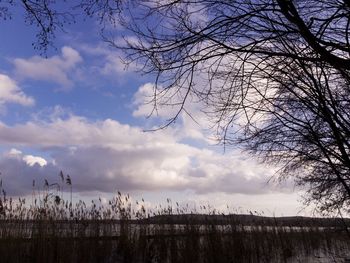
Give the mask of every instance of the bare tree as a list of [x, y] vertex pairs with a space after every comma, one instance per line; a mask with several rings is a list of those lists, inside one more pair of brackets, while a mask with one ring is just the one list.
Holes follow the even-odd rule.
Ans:
[[[133, 18], [124, 24], [137, 40], [127, 41], [124, 47], [129, 60], [142, 65], [142, 71], [157, 74], [153, 100], [155, 108], [161, 103], [178, 107], [178, 112], [188, 112], [187, 107], [194, 97], [206, 106], [206, 113], [211, 117], [223, 145], [234, 145], [238, 143], [267, 162], [281, 165], [280, 177], [293, 176], [298, 184], [305, 186], [308, 191], [308, 202], [316, 202], [322, 212], [350, 208], [350, 94], [349, 90], [350, 48], [349, 38], [350, 16], [350, 1], [302, 0], [230, 0], [165, 1], [142, 1], [138, 8], [124, 13]], [[109, 37], [110, 44], [120, 47]], [[176, 120], [177, 114], [167, 124]]]
[[10, 20], [15, 18], [19, 14], [23, 16], [25, 23], [37, 27], [36, 40], [33, 44], [34, 49], [41, 51], [41, 54], [46, 54], [49, 46], [54, 46], [53, 41], [57, 30], [61, 30], [64, 31], [65, 26], [68, 24], [74, 23], [75, 20], [73, 11], [66, 6], [62, 6], [52, 0], [4, 0], [0, 2], [0, 19], [5, 20]]
[[85, 18], [92, 17], [97, 18], [101, 25], [101, 30], [102, 32], [106, 22], [107, 23], [115, 25], [117, 17], [121, 10], [121, 0], [81, 0], [73, 1], [39, 0], [0, 0], [0, 20], [10, 20], [15, 18], [19, 15], [23, 17], [26, 24], [33, 26], [37, 28], [36, 41], [32, 44], [34, 48], [40, 51], [42, 55], [46, 55], [49, 47], [54, 47], [54, 42], [57, 31], [63, 31], [64, 33], [66, 26], [78, 22], [83, 22]]

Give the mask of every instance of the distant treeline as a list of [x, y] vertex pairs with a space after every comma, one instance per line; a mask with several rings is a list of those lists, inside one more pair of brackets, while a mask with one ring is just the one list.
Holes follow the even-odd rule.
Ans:
[[227, 214], [229, 215], [221, 214], [184, 214], [176, 215], [158, 215], [142, 220], [146, 223], [169, 224], [186, 224], [190, 222], [194, 224], [214, 224], [221, 225], [230, 224], [234, 221], [236, 224], [249, 225], [280, 226], [301, 227], [311, 227], [315, 226], [320, 227], [335, 227], [344, 228], [345, 226], [350, 227], [350, 218], [331, 217], [327, 218], [315, 217], [291, 216], [285, 217], [270, 217], [251, 214]]

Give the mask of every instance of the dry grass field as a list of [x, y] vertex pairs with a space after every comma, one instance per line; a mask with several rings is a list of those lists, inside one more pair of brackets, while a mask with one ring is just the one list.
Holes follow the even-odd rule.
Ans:
[[87, 204], [82, 201], [72, 204], [71, 200], [64, 200], [62, 192], [50, 190], [48, 187], [39, 192], [33, 193], [33, 199], [28, 201], [24, 199], [12, 200], [4, 191], [0, 201], [0, 244], [1, 262], [123, 262], [127, 263], [152, 262], [186, 263], [271, 262], [345, 262], [350, 255], [350, 237], [346, 230], [350, 220], [322, 218], [312, 218], [294, 217], [274, 218], [251, 214], [247, 215], [221, 214], [207, 209], [203, 212], [191, 211], [178, 205], [173, 206], [169, 199], [168, 205], [155, 211], [147, 210], [143, 201], [131, 201], [131, 198], [118, 192], [114, 198], [106, 203], [100, 201]]

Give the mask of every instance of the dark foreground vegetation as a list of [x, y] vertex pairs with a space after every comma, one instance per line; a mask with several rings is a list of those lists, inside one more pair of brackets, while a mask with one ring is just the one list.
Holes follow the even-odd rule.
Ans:
[[[146, 208], [144, 201], [131, 201], [130, 196], [119, 193], [111, 200], [105, 202], [101, 200], [87, 204], [82, 201], [72, 205], [71, 201], [63, 201], [62, 192], [50, 190], [47, 183], [47, 189], [40, 192], [33, 192], [33, 199], [28, 202], [24, 199], [13, 200], [4, 193], [0, 200], [0, 248], [1, 262], [123, 262], [127, 263], [140, 262], [164, 262], [181, 263], [210, 262], [214, 263], [227, 262], [331, 262], [344, 262], [349, 253], [349, 238], [345, 225], [350, 224], [349, 220], [294, 217], [284, 218], [274, 218], [255, 215], [224, 215], [202, 206], [200, 211], [189, 211], [188, 207], [182, 207], [169, 201], [165, 208], [160, 207], [155, 211]], [[315, 261], [323, 258], [327, 261]]]

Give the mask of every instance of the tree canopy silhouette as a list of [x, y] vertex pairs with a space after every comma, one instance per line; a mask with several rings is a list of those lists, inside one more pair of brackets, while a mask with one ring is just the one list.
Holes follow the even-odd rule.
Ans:
[[[182, 111], [191, 115], [189, 106], [195, 101], [204, 105], [206, 114], [210, 116], [219, 137], [224, 145], [240, 145], [267, 162], [281, 165], [280, 178], [292, 176], [299, 185], [305, 186], [308, 191], [308, 201], [317, 203], [320, 211], [333, 211], [350, 208], [350, 74], [350, 0], [195, 0], [159, 0], [131, 1], [85, 0], [76, 4], [90, 16], [97, 16], [101, 23], [119, 21], [127, 31], [124, 45], [107, 33], [103, 36], [110, 44], [125, 51], [127, 60], [139, 64], [143, 72], [156, 74], [153, 101], [155, 109], [161, 105], [170, 105], [177, 108], [177, 112], [167, 124], [174, 122]], [[38, 15], [34, 15], [31, 8], [26, 7], [30, 17], [50, 34], [50, 27], [62, 26], [53, 19], [47, 26]], [[21, 1], [25, 4], [46, 3], [50, 1]], [[49, 16], [60, 18], [60, 14], [50, 12]], [[45, 40], [46, 33], [38, 35]]]
[[[157, 73], [154, 102], [171, 103], [181, 111], [186, 111], [193, 97], [205, 104], [208, 114], [216, 125], [219, 136], [224, 144], [239, 144], [252, 153], [262, 157], [264, 161], [281, 165], [280, 177], [293, 176], [298, 184], [307, 187], [309, 202], [316, 201], [322, 211], [335, 211], [341, 208], [349, 208], [350, 202], [350, 95], [349, 91], [350, 47], [349, 39], [350, 15], [350, 1], [302, 0], [241, 0], [219, 1], [202, 0], [198, 1], [150, 1], [141, 7], [127, 26], [138, 38], [128, 42], [125, 48], [129, 59], [144, 65], [144, 71]], [[178, 100], [173, 102], [176, 93]], [[176, 120], [177, 114], [170, 122]]]

